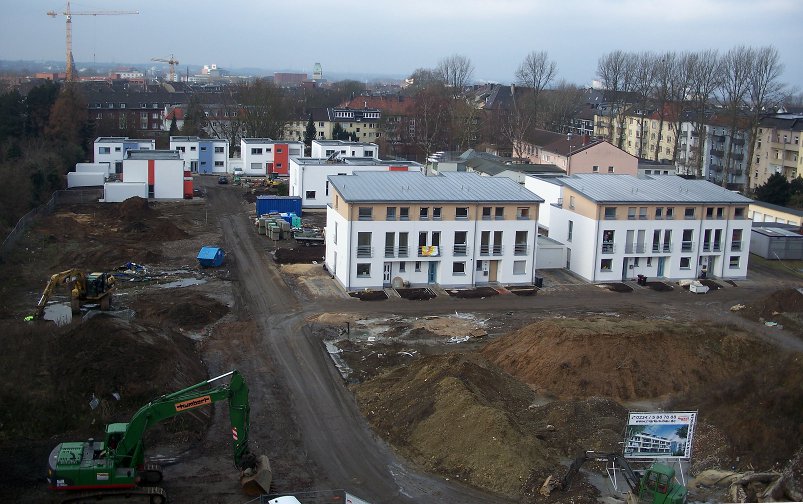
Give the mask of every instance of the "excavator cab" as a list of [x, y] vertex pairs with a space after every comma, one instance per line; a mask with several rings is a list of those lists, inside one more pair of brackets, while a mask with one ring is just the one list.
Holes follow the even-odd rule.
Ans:
[[649, 467], [640, 481], [639, 490], [639, 502], [677, 504], [682, 504], [686, 502], [687, 495], [685, 487], [675, 482], [675, 472], [673, 468], [665, 465], [656, 463]]

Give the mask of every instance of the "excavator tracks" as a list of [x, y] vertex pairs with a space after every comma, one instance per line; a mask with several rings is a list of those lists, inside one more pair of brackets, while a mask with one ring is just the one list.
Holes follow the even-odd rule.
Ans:
[[68, 504], [95, 503], [101, 500], [105, 502], [109, 502], [132, 503], [137, 502], [145, 504], [166, 504], [168, 501], [166, 491], [160, 487], [150, 486], [142, 486], [129, 489], [119, 490], [103, 490], [84, 492], [74, 495], [72, 495], [61, 501], [62, 504]]

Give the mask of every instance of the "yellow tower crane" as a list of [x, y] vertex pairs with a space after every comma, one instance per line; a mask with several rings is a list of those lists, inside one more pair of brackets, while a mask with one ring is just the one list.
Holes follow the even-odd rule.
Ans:
[[179, 64], [179, 61], [175, 59], [172, 53], [170, 59], [156, 58], [152, 58], [151, 61], [169, 63], [169, 82], [175, 82], [176, 73], [175, 70], [175, 66]]
[[72, 23], [71, 18], [75, 15], [95, 16], [102, 15], [120, 15], [139, 14], [139, 11], [71, 11], [70, 1], [68, 0], [66, 6], [66, 10], [60, 13], [52, 10], [47, 12], [47, 15], [55, 18], [59, 14], [66, 16], [66, 81], [74, 81], [74, 61], [72, 51]]

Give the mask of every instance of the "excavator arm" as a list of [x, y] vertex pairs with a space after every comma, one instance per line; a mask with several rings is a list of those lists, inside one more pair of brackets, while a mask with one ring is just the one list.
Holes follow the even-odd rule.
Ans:
[[619, 454], [590, 451], [586, 451], [578, 456], [572, 463], [563, 477], [559, 479], [555, 479], [551, 476], [547, 478], [540, 490], [541, 494], [547, 496], [555, 489], [562, 490], [567, 489], [583, 465], [587, 462], [592, 460], [597, 461], [611, 462], [621, 469], [625, 480], [631, 491], [637, 492], [639, 487], [639, 479], [625, 458]]
[[53, 292], [58, 286], [63, 284], [70, 286], [72, 297], [77, 297], [83, 288], [85, 281], [85, 275], [81, 270], [75, 269], [70, 269], [59, 273], [53, 274], [50, 278], [37, 304], [34, 314], [34, 319], [40, 319], [44, 314], [44, 310]]

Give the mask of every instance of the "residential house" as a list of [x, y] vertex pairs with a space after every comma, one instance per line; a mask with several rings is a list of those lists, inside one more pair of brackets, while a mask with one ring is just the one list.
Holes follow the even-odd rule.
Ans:
[[128, 152], [132, 150], [155, 150], [155, 140], [137, 139], [131, 139], [127, 137], [99, 137], [94, 141], [93, 152], [93, 159], [95, 163], [108, 163], [109, 167], [109, 173], [122, 173], [123, 161], [126, 157]]
[[418, 172], [366, 172], [329, 176], [331, 197], [327, 210], [325, 266], [334, 277], [346, 290], [382, 288], [399, 282], [412, 286], [438, 285], [444, 287], [457, 288], [491, 284], [514, 285], [532, 285], [535, 279], [536, 235], [540, 197], [510, 179], [484, 177], [468, 173], [447, 173], [431, 176]]
[[382, 160], [366, 157], [339, 157], [335, 158], [323, 157], [300, 157], [292, 156], [289, 161], [289, 195], [302, 197], [302, 208], [325, 208], [331, 199], [330, 188], [328, 177], [332, 175], [349, 175], [358, 171], [415, 171], [420, 172], [423, 168], [421, 164], [412, 161]]
[[529, 177], [524, 186], [545, 198], [542, 226], [548, 230], [549, 237], [566, 244], [568, 269], [590, 282], [615, 282], [634, 278], [638, 275], [676, 280], [696, 278], [702, 274], [723, 278], [745, 278], [747, 273], [751, 221], [746, 217], [750, 199], [704, 180], [688, 180], [675, 176], [619, 176], [579, 174], [550, 180]]
[[242, 138], [240, 146], [243, 171], [246, 176], [267, 176], [272, 178], [289, 176], [289, 160], [291, 156], [302, 156], [304, 152], [304, 146], [302, 142], [296, 142], [278, 141], [267, 138]]
[[682, 121], [676, 162], [678, 174], [694, 176], [698, 176], [720, 185], [725, 177], [727, 187], [735, 189], [744, 188], [747, 179], [746, 175], [748, 148], [750, 140], [750, 133], [743, 123], [731, 136], [729, 121], [721, 116], [712, 113], [707, 119], [702, 131], [698, 131], [693, 122], [689, 120]]
[[331, 156], [338, 157], [364, 157], [368, 158], [379, 159], [379, 148], [377, 144], [373, 143], [344, 141], [342, 140], [326, 140], [320, 139], [312, 141], [310, 157], [315, 158], [327, 158]]
[[663, 108], [663, 113], [657, 109], [646, 106], [630, 106], [624, 114], [613, 113], [609, 111], [601, 111], [595, 115], [595, 135], [602, 138], [610, 138], [612, 144], [618, 145], [621, 136], [622, 143], [621, 149], [634, 156], [659, 161], [666, 160], [674, 162], [675, 158], [674, 150], [677, 122], [678, 107], [667, 104]]
[[775, 223], [796, 226], [803, 229], [803, 210], [800, 210], [755, 200], [749, 204], [749, 217], [755, 223]]
[[196, 136], [170, 136], [170, 150], [175, 150], [180, 152], [181, 157], [185, 162], [189, 170], [195, 173], [207, 174], [214, 173], [227, 173], [228, 169], [227, 164], [229, 156], [229, 146], [228, 141], [217, 139], [202, 139]]
[[762, 119], [760, 123], [754, 149], [753, 173], [750, 182], [752, 188], [763, 185], [772, 174], [780, 173], [790, 181], [803, 173], [803, 150], [801, 146], [801, 134], [803, 130], [803, 114], [778, 114], [773, 116]]
[[360, 109], [355, 109], [344, 107], [336, 107], [323, 109], [314, 109], [309, 113], [290, 121], [285, 128], [284, 138], [303, 141], [310, 116], [316, 129], [316, 139], [333, 139], [333, 127], [338, 123], [343, 130], [359, 142], [375, 142], [381, 135], [380, 127], [381, 113], [379, 109], [366, 108]]
[[638, 167], [638, 158], [616, 147], [607, 141], [586, 136], [575, 136], [571, 134], [564, 135], [542, 130], [533, 130], [520, 145], [520, 150], [529, 162], [536, 164], [552, 164], [566, 171], [567, 175], [582, 173], [626, 174], [636, 175]]
[[[148, 197], [159, 199], [180, 199], [187, 195], [187, 186], [189, 190], [188, 196], [192, 198], [192, 179], [185, 170], [185, 164], [178, 151], [170, 150], [130, 150], [123, 162], [122, 181], [126, 184], [145, 184], [148, 188]], [[112, 184], [106, 184], [106, 188], [116, 186]]]

